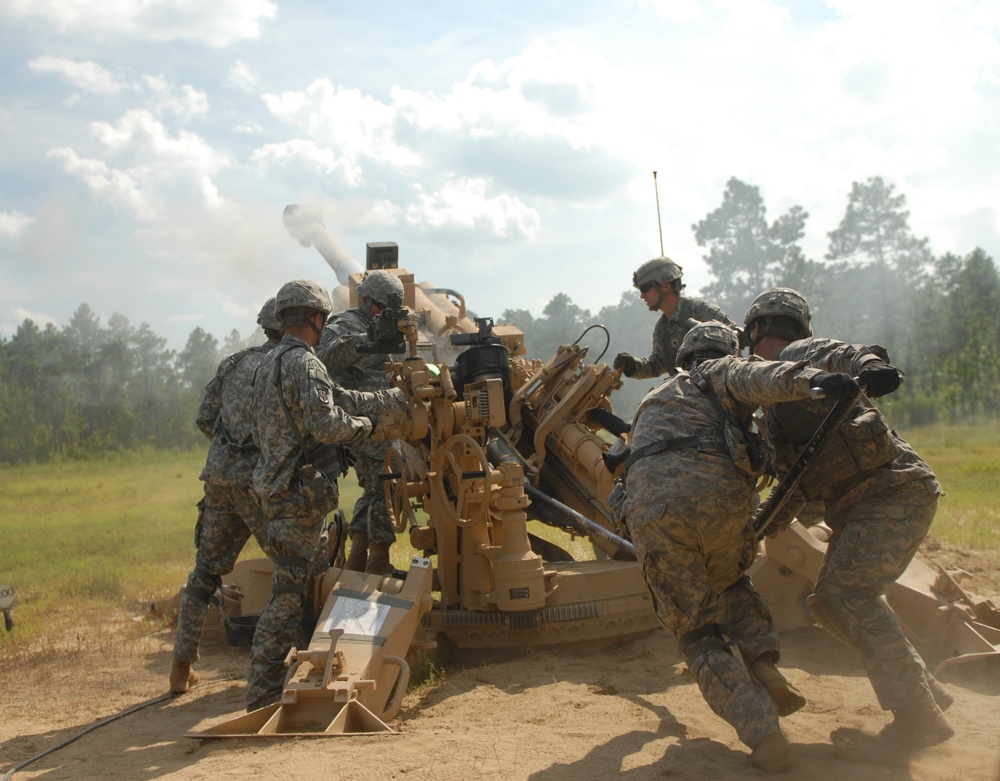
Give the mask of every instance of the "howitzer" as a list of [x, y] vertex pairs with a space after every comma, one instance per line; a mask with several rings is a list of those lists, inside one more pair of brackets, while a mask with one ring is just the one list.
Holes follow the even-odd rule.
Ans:
[[[514, 325], [471, 320], [458, 293], [424, 283], [417, 285], [382, 244], [376, 254], [403, 283], [406, 317], [386, 316], [396, 330], [406, 329], [407, 355], [387, 365], [388, 376], [406, 399], [405, 411], [378, 426], [407, 443], [415, 458], [387, 455], [383, 484], [397, 532], [410, 526], [412, 544], [424, 554], [414, 558], [404, 579], [330, 569], [317, 585], [314, 603], [323, 607], [308, 649], [292, 652], [281, 704], [192, 735], [198, 737], [298, 734], [329, 735], [388, 730], [412, 667], [444, 637], [457, 649], [525, 648], [614, 641], [656, 630], [659, 626], [637, 562], [619, 559], [633, 547], [616, 533], [607, 502], [614, 480], [602, 457], [628, 428], [613, 412], [611, 393], [621, 386], [620, 374], [601, 362], [586, 363], [588, 348], [577, 341], [562, 345], [548, 360], [528, 359], [522, 332]], [[996, 657], [1000, 629], [989, 630], [924, 581], [909, 588], [921, 598], [889, 601], [911, 639], [931, 663], [948, 664], [956, 658]], [[826, 546], [816, 532], [794, 525], [768, 541], [751, 574], [783, 630], [812, 623], [804, 607]], [[240, 561], [226, 583], [240, 591], [243, 614], [259, 613], [271, 593], [270, 561]], [[532, 519], [590, 541], [594, 547], [579, 561], [555, 543], [543, 547], [527, 529]], [[322, 251], [330, 248], [317, 210], [301, 210], [294, 228]], [[349, 273], [340, 299], [354, 298], [362, 273]], [[331, 265], [343, 272], [344, 258], [332, 257]], [[935, 621], [931, 637], [921, 630]]]

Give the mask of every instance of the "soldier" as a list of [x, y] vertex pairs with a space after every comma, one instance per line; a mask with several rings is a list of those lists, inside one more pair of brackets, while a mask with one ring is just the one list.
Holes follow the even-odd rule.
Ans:
[[[852, 345], [830, 339], [812, 337], [810, 309], [804, 297], [795, 290], [780, 287], [767, 290], [753, 301], [744, 317], [751, 353], [767, 359], [803, 361], [820, 370], [845, 372], [860, 378], [865, 390], [852, 415], [816, 453], [811, 471], [807, 472], [776, 523], [775, 532], [788, 523], [804, 501], [825, 503], [825, 520], [832, 530], [824, 562], [808, 605], [815, 621], [844, 643], [860, 651], [867, 674], [882, 708], [893, 712], [894, 720], [879, 733], [884, 744], [905, 749], [933, 745], [955, 734], [941, 710], [950, 706], [953, 696], [932, 677], [881, 597], [884, 591], [904, 572], [930, 527], [942, 490], [933, 472], [903, 439], [890, 430], [882, 414], [870, 400], [895, 391], [901, 382], [901, 372], [889, 364], [889, 354], [880, 346]], [[784, 475], [823, 418], [828, 406], [811, 400], [773, 406], [764, 413], [776, 474]]]
[[196, 418], [197, 427], [211, 440], [205, 466], [200, 476], [204, 484], [204, 496], [199, 503], [199, 516], [195, 531], [196, 559], [194, 570], [190, 573], [180, 602], [172, 665], [169, 678], [171, 692], [184, 693], [200, 679], [191, 666], [199, 658], [199, 644], [209, 601], [221, 584], [222, 576], [230, 573], [242, 549], [252, 533], [262, 549], [266, 552], [266, 520], [251, 490], [251, 480], [259, 452], [253, 440], [249, 389], [255, 370], [265, 355], [282, 337], [281, 327], [275, 315], [275, 299], [271, 298], [262, 307], [257, 319], [267, 338], [266, 344], [240, 351], [224, 359], [207, 387]]
[[[384, 365], [387, 358], [382, 354], [358, 352], [357, 345], [365, 341], [370, 323], [385, 308], [391, 292], [403, 296], [404, 286], [397, 276], [385, 270], [376, 270], [368, 273], [358, 286], [359, 306], [331, 317], [321, 340], [316, 349], [316, 354], [325, 365], [332, 379], [345, 388], [372, 391], [391, 387]], [[354, 460], [354, 469], [363, 492], [355, 505], [349, 529], [351, 548], [346, 564], [346, 569], [382, 575], [391, 574], [390, 548], [396, 538], [379, 475], [383, 472], [386, 453], [392, 446], [391, 442], [373, 443], [366, 441], [351, 449]]]
[[276, 702], [282, 690], [285, 658], [291, 646], [299, 644], [306, 607], [324, 515], [337, 508], [338, 494], [336, 480], [344, 467], [340, 445], [353, 445], [369, 438], [376, 422], [373, 416], [388, 406], [398, 408], [399, 392], [360, 393], [335, 386], [312, 349], [319, 340], [332, 302], [320, 284], [306, 279], [285, 283], [276, 296], [276, 313], [286, 333], [281, 341], [262, 361], [254, 378], [253, 399], [256, 420], [255, 439], [261, 451], [253, 476], [253, 485], [268, 521], [267, 536], [274, 564], [272, 594], [258, 622], [251, 651], [248, 684], [248, 711]]
[[654, 328], [652, 353], [647, 359], [635, 358], [627, 352], [620, 353], [614, 358], [613, 369], [621, 369], [626, 377], [641, 379], [657, 377], [666, 373], [673, 377], [677, 372], [677, 351], [687, 330], [687, 322], [690, 318], [700, 322], [712, 320], [722, 322], [735, 329], [736, 325], [717, 305], [702, 299], [681, 297], [683, 269], [668, 257], [662, 256], [643, 263], [633, 274], [633, 284], [650, 311], [660, 311], [661, 315]]
[[[856, 392], [857, 383], [846, 375], [821, 372], [798, 365], [740, 358], [737, 334], [724, 323], [711, 321], [694, 326], [683, 338], [677, 357], [684, 370], [647, 393], [633, 419], [632, 452], [627, 460], [625, 517], [657, 616], [674, 637], [708, 705], [735, 728], [740, 740], [752, 749], [751, 762], [769, 773], [790, 768], [792, 752], [777, 719], [801, 709], [806, 700], [774, 666], [780, 657], [777, 631], [767, 605], [744, 573], [755, 557], [757, 544], [750, 527], [753, 489], [764, 468], [764, 446], [749, 424], [757, 406], [808, 397], [810, 387], [820, 387], [835, 397]], [[741, 661], [730, 651], [733, 646], [739, 650]]]

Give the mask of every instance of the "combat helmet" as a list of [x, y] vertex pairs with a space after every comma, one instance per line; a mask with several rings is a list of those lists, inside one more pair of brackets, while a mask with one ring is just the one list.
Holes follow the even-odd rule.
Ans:
[[[762, 331], [758, 339], [769, 334], [793, 341], [812, 336], [810, 308], [804, 296], [794, 289], [783, 287], [773, 287], [758, 295], [750, 305], [743, 320], [748, 333], [752, 324], [759, 320], [764, 320]], [[797, 324], [796, 328], [774, 323], [774, 318], [787, 318]]]
[[299, 323], [304, 322], [311, 311], [318, 311], [327, 316], [332, 309], [332, 304], [329, 294], [317, 281], [299, 279], [286, 283], [279, 290], [275, 298], [275, 313], [283, 328]]
[[276, 301], [275, 297], [271, 297], [265, 302], [260, 311], [257, 318], [257, 322], [265, 332], [272, 331], [279, 332], [283, 329], [281, 323], [278, 319], [275, 311]]
[[683, 269], [676, 263], [665, 255], [646, 261], [633, 273], [633, 284], [635, 288], [640, 289], [647, 283], [653, 283], [666, 284], [680, 279], [683, 275]]
[[358, 286], [357, 291], [359, 299], [367, 299], [383, 309], [388, 304], [389, 293], [397, 293], [402, 300], [404, 292], [403, 284], [397, 276], [386, 270], [375, 270], [367, 273]]
[[678, 350], [676, 359], [677, 365], [686, 368], [690, 364], [692, 357], [699, 353], [709, 353], [725, 355], [738, 355], [740, 350], [738, 337], [735, 331], [727, 325], [719, 321], [712, 320], [695, 324], [684, 336]]

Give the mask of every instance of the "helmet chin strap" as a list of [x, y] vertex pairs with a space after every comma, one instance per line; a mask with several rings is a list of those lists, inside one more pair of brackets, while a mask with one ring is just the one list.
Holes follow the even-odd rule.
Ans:
[[[764, 325], [756, 329], [758, 336], [754, 338], [748, 335], [748, 350], [751, 355], [755, 355], [754, 348], [766, 337], [771, 318], [764, 318]], [[759, 325], [761, 321], [758, 320], [753, 323]]]
[[[307, 317], [306, 321], [316, 334], [317, 336], [321, 338], [324, 332], [319, 328], [317, 328], [313, 321], [313, 317]], [[324, 322], [327, 316], [324, 313]]]

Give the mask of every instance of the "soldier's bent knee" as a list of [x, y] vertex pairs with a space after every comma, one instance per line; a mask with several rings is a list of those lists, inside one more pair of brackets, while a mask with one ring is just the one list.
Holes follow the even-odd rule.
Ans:
[[854, 588], [843, 588], [835, 590], [819, 590], [808, 597], [806, 601], [814, 621], [846, 645], [854, 646], [855, 642], [852, 638], [852, 628], [860, 623], [867, 606], [872, 604], [876, 596], [867, 590]]
[[216, 591], [221, 587], [222, 581], [221, 576], [196, 567], [190, 575], [185, 588], [185, 594], [199, 601], [208, 602]]
[[683, 634], [678, 638], [678, 644], [682, 654], [687, 662], [689, 668], [694, 672], [699, 660], [708, 653], [714, 651], [730, 652], [728, 645], [722, 636], [721, 627], [717, 624], [712, 624]]

